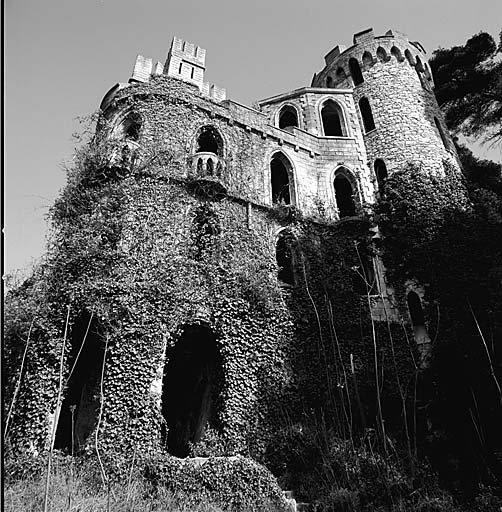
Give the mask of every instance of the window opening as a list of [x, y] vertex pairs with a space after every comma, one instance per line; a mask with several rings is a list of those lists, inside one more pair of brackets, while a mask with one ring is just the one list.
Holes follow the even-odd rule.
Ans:
[[356, 215], [356, 205], [354, 199], [354, 193], [352, 185], [347, 177], [340, 173], [335, 176], [334, 185], [336, 202], [340, 218]]
[[398, 61], [402, 61], [403, 59], [401, 51], [398, 47], [394, 46], [391, 49], [391, 53]]
[[290, 174], [283, 161], [279, 156], [274, 156], [271, 161], [270, 167], [271, 171], [272, 203], [277, 204], [284, 204], [288, 205], [291, 204], [290, 182], [289, 178]]
[[75, 321], [72, 328], [70, 356], [68, 361], [71, 372], [68, 379], [68, 385], [61, 408], [55, 438], [55, 447], [73, 453], [77, 453], [83, 449], [87, 440], [96, 426], [100, 405], [100, 388], [104, 351], [104, 343], [102, 335], [98, 332], [98, 322], [88, 314], [84, 314]]
[[373, 62], [373, 58], [370, 52], [369, 51], [365, 51], [363, 54], [362, 59], [364, 65], [367, 66], [371, 65]]
[[279, 116], [279, 128], [284, 129], [291, 127], [298, 127], [298, 119], [296, 109], [290, 106], [286, 106], [281, 109]]
[[132, 141], [138, 141], [140, 136], [141, 128], [141, 120], [138, 114], [130, 113], [124, 120], [122, 123], [122, 131], [125, 138]]
[[323, 126], [324, 136], [345, 136], [345, 127], [343, 123], [343, 118], [340, 109], [336, 103], [330, 100], [326, 101], [321, 110], [321, 117]]
[[222, 156], [223, 150], [223, 142], [221, 137], [217, 130], [214, 127], [208, 126], [202, 128], [198, 137], [197, 142], [197, 152], [208, 152], [216, 154], [214, 155]]
[[278, 273], [278, 280], [285, 284], [294, 285], [293, 259], [291, 247], [291, 241], [285, 234], [281, 233], [278, 238], [276, 246], [276, 260], [279, 268]]
[[378, 47], [376, 54], [378, 59], [381, 61], [385, 62], [387, 59], [387, 53], [383, 47]]
[[346, 75], [345, 70], [341, 67], [339, 67], [336, 72], [336, 76], [338, 81], [342, 81], [346, 79]]
[[164, 370], [162, 400], [162, 414], [166, 421], [167, 433], [163, 431], [163, 438], [169, 453], [178, 457], [185, 457], [189, 455], [190, 449], [190, 444], [199, 442], [207, 425], [218, 428], [218, 404], [220, 399], [222, 383], [221, 361], [215, 334], [209, 329], [201, 325], [186, 326], [173, 348], [168, 349], [166, 356], [167, 361]]
[[209, 256], [215, 246], [216, 238], [220, 232], [220, 226], [217, 214], [207, 205], [203, 205], [196, 210], [194, 219], [195, 251], [195, 260], [200, 261]]
[[380, 159], [377, 159], [374, 164], [375, 175], [376, 175], [380, 197], [383, 197], [384, 193], [384, 187], [385, 181], [388, 175], [386, 166], [384, 161]]
[[333, 80], [331, 76], [327, 76], [326, 81], [326, 86], [327, 88], [331, 88], [333, 84]]
[[405, 50], [405, 56], [409, 64], [414, 67], [416, 64], [416, 62], [413, 56], [409, 50], [407, 50], [409, 49]]
[[367, 133], [375, 129], [375, 125], [373, 116], [371, 108], [369, 101], [366, 97], [362, 97], [359, 101], [359, 107], [363, 121], [365, 133]]
[[354, 58], [352, 58], [348, 61], [350, 73], [352, 77], [353, 81], [356, 86], [364, 82], [364, 79], [358, 61]]

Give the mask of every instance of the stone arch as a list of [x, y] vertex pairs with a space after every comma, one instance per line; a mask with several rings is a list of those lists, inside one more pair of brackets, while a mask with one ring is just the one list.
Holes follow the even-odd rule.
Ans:
[[292, 127], [299, 127], [299, 116], [297, 108], [291, 104], [286, 104], [281, 107], [277, 113], [276, 118], [276, 125], [282, 129], [286, 129]]
[[331, 98], [328, 98], [320, 103], [320, 115], [324, 136], [332, 136], [345, 137], [348, 135], [343, 108], [341, 107], [339, 103]]
[[359, 108], [363, 122], [364, 129], [365, 133], [367, 133], [375, 129], [375, 124], [373, 116], [371, 107], [369, 101], [367, 97], [362, 97], [359, 101]]
[[373, 63], [373, 59], [372, 55], [369, 51], [365, 51], [362, 56], [362, 61], [364, 66], [371, 66]]
[[278, 280], [283, 284], [294, 286], [295, 282], [294, 263], [294, 253], [292, 248], [293, 236], [291, 232], [287, 229], [282, 229], [277, 234], [275, 246], [275, 253], [278, 270], [277, 275]]
[[213, 330], [202, 324], [184, 325], [181, 333], [174, 346], [167, 349], [164, 371], [162, 397], [162, 414], [167, 428], [163, 433], [163, 440], [169, 453], [178, 457], [185, 457], [189, 455], [190, 444], [197, 443], [202, 437], [207, 424], [219, 428], [218, 408], [223, 384], [221, 357], [217, 341], [217, 337]]
[[68, 362], [70, 373], [66, 379], [67, 386], [59, 416], [55, 440], [55, 447], [73, 453], [77, 453], [85, 447], [86, 442], [96, 427], [100, 405], [100, 386], [105, 350], [104, 334], [95, 315], [85, 312], [76, 318], [71, 330], [71, 347]]
[[143, 121], [141, 115], [137, 112], [132, 110], [128, 110], [118, 117], [116, 121], [114, 132], [116, 136], [127, 141], [138, 142], [140, 138], [143, 125]]
[[386, 62], [388, 59], [387, 53], [385, 49], [383, 47], [379, 46], [377, 49], [376, 54], [378, 60], [384, 62]]
[[225, 145], [223, 137], [220, 131], [214, 125], [205, 125], [200, 127], [195, 138], [194, 149], [194, 153], [202, 153], [200, 152], [212, 153], [223, 158]]
[[270, 163], [270, 174], [271, 196], [272, 204], [296, 205], [296, 195], [293, 164], [289, 158], [281, 151], [277, 151], [271, 156]]
[[349, 68], [350, 73], [355, 86], [359, 85], [364, 82], [364, 80], [359, 63], [356, 58], [352, 57], [353, 58], [350, 58], [348, 62]]
[[340, 218], [353, 216], [357, 215], [358, 202], [358, 190], [357, 183], [352, 173], [345, 166], [340, 166], [334, 171], [333, 187], [335, 200], [339, 215]]
[[402, 62], [404, 59], [404, 58], [401, 51], [399, 47], [395, 46], [392, 46], [391, 51], [391, 55], [395, 57], [398, 62]]
[[405, 56], [410, 66], [415, 67], [416, 63], [416, 61], [409, 49], [406, 49], [405, 52]]

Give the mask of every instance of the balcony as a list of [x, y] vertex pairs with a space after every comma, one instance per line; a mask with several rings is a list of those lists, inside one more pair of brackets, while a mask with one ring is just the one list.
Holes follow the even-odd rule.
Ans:
[[221, 198], [226, 194], [227, 190], [225, 175], [225, 170], [226, 166], [225, 161], [214, 153], [210, 152], [198, 152], [189, 157], [188, 164], [189, 164], [188, 177], [190, 187], [194, 192], [207, 198]]

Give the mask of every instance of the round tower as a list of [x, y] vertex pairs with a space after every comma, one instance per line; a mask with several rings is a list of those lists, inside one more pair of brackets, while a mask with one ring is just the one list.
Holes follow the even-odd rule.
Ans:
[[312, 85], [319, 87], [338, 88], [352, 87], [368, 155], [369, 165], [375, 172], [376, 177], [380, 183], [392, 171], [401, 169], [410, 162], [416, 162], [425, 170], [435, 174], [441, 172], [443, 159], [449, 160], [458, 168], [456, 151], [433, 92], [434, 84], [427, 61], [427, 54], [420, 43], [410, 41], [406, 35], [390, 29], [384, 36], [375, 36], [372, 28], [354, 35], [352, 47], [346, 49], [338, 46], [325, 56], [326, 67], [314, 77]]

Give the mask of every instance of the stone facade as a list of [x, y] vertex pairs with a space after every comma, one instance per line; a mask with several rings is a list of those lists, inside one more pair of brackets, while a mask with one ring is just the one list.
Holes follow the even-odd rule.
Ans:
[[[97, 346], [106, 338], [105, 354], [89, 359], [89, 364], [106, 360], [108, 370], [104, 375], [103, 443], [126, 451], [159, 443], [161, 429], [175, 432], [174, 415], [185, 428], [171, 443], [173, 454], [186, 456], [189, 442], [200, 440], [207, 421], [232, 442], [233, 452], [242, 452], [250, 435], [265, 445], [268, 405], [274, 394], [291, 380], [292, 325], [296, 322], [299, 338], [313, 341], [322, 325], [331, 330], [334, 311], [343, 319], [351, 308], [357, 313], [352, 324], [343, 320], [338, 332], [359, 336], [364, 322], [357, 315], [362, 303], [371, 310], [371, 319], [382, 324], [391, 319], [400, 331], [402, 321], [409, 324], [405, 306], [396, 303], [393, 291], [386, 285], [383, 265], [376, 255], [370, 263], [371, 293], [360, 292], [347, 273], [364, 268], [359, 254], [348, 257], [342, 251], [354, 251], [354, 239], [323, 248], [325, 229], [340, 229], [347, 236], [378, 198], [379, 188], [386, 175], [412, 161], [421, 164], [421, 170], [441, 176], [444, 158], [459, 164], [433, 93], [433, 85], [423, 48], [395, 31], [377, 37], [369, 30], [354, 36], [354, 45], [347, 50], [337, 47], [326, 56], [326, 67], [314, 77], [312, 85], [258, 101], [254, 109], [226, 98], [226, 90], [204, 82], [206, 50], [175, 37], [165, 66], [138, 55], [129, 83], [117, 83], [105, 96], [100, 107], [106, 122], [97, 133], [113, 143], [108, 160], [88, 181], [97, 197], [79, 219], [79, 229], [102, 222], [100, 229], [119, 226], [114, 237], [90, 231], [83, 247], [69, 251], [66, 240], [60, 250], [70, 255], [60, 259], [66, 266], [81, 251], [83, 260], [88, 257], [90, 244], [104, 244], [113, 237], [113, 256], [103, 275], [80, 266], [60, 273], [72, 276], [71, 295], [81, 311], [95, 311], [95, 304], [105, 305], [99, 319], [106, 327], [93, 326]], [[184, 377], [176, 358], [191, 358], [203, 346], [209, 362], [193, 360], [200, 370], [186, 385], [211, 380], [212, 363], [219, 373], [218, 382], [197, 390], [199, 402], [187, 413], [183, 403], [165, 397], [169, 371], [183, 382]], [[332, 283], [319, 282], [316, 253], [311, 259], [290, 255], [291, 275], [278, 279], [277, 269], [288, 265], [278, 252], [280, 238], [290, 235], [299, 248], [305, 239], [305, 253], [326, 252]], [[46, 405], [26, 438], [34, 445], [48, 429], [42, 417], [55, 424], [56, 366], [52, 382], [46, 381]], [[340, 350], [341, 363], [366, 372], [365, 353], [372, 348], [367, 343], [359, 350], [352, 342]], [[85, 382], [69, 382], [70, 395], [84, 394]], [[66, 427], [58, 426], [60, 433], [69, 425], [71, 402], [61, 405]], [[361, 110], [361, 98], [367, 98], [373, 116]], [[75, 313], [74, 323], [85, 327], [86, 317]], [[99, 409], [88, 391], [88, 410]], [[73, 353], [78, 353], [79, 333], [75, 329]], [[312, 346], [302, 347], [304, 360], [311, 356]], [[295, 228], [292, 221], [300, 217], [309, 221]], [[116, 211], [107, 209], [112, 202], [107, 194], [117, 199]], [[64, 434], [59, 434], [60, 446], [69, 448]], [[342, 289], [338, 305], [329, 302]], [[217, 386], [217, 406], [210, 400]], [[378, 227], [372, 226], [372, 237], [378, 239]], [[68, 233], [75, 232], [71, 218]], [[96, 250], [96, 261], [105, 250]], [[92, 425], [92, 417], [80, 420]]]

